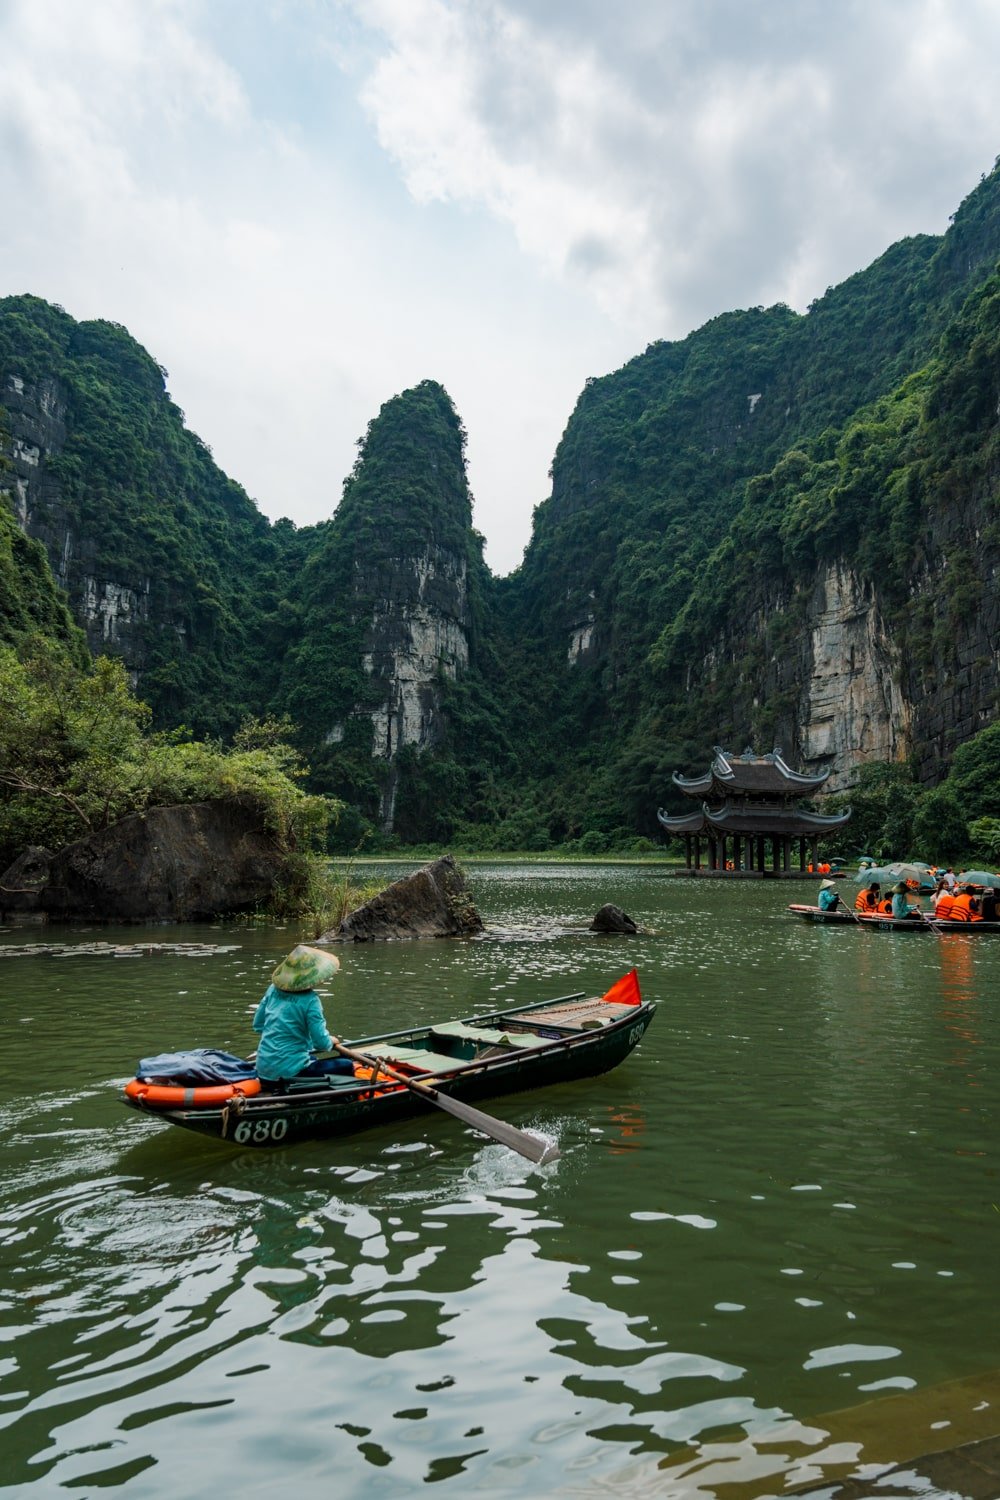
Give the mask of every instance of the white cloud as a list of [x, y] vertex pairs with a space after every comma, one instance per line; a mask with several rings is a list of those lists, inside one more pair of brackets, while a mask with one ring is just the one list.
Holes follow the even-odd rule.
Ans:
[[800, 306], [905, 233], [943, 225], [944, 216], [1000, 145], [1000, 102], [991, 61], [1000, 47], [1000, 11], [985, 2], [957, 8], [935, 0], [886, 0], [873, 4], [747, 6], [734, 0], [618, 6], [547, 4], [539, 0], [359, 0], [358, 11], [383, 30], [389, 48], [375, 66], [364, 95], [379, 134], [416, 197], [478, 202], [510, 223], [520, 246], [550, 272], [583, 279], [612, 317], [675, 335], [728, 306], [782, 299]]
[[8, 0], [0, 9], [0, 190], [5, 206], [0, 293], [33, 290], [80, 316], [122, 321], [171, 371], [171, 387], [194, 427], [269, 513], [313, 521], [331, 513], [354, 456], [354, 443], [384, 399], [427, 376], [447, 386], [468, 429], [471, 478], [492, 564], [503, 572], [518, 562], [558, 439], [585, 379], [614, 367], [656, 337], [679, 335], [726, 308], [782, 299], [800, 307], [907, 233], [940, 229], [1000, 144], [1000, 101], [992, 64], [1000, 49], [1000, 11], [988, 0], [773, 1], [752, 7], [739, 0], [636, 0], [617, 8], [601, 0], [276, 0], [264, 7], [228, 0]]

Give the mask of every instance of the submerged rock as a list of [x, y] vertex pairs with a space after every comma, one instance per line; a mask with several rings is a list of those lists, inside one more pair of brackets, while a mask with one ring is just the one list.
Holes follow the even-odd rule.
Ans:
[[605, 903], [596, 913], [590, 925], [590, 930], [595, 932], [636, 934], [639, 930], [634, 920], [619, 907], [610, 903]]
[[4, 912], [42, 914], [51, 920], [115, 922], [192, 921], [253, 910], [268, 902], [284, 870], [285, 858], [265, 825], [262, 810], [248, 799], [221, 799], [208, 802], [154, 808], [128, 817], [109, 828], [71, 844], [42, 860], [36, 850], [30, 884], [20, 857], [0, 878], [0, 907]]
[[483, 922], [469, 895], [464, 875], [451, 855], [436, 860], [410, 875], [395, 881], [373, 899], [346, 916], [339, 926], [320, 937], [319, 942], [384, 940], [473, 936], [483, 931]]

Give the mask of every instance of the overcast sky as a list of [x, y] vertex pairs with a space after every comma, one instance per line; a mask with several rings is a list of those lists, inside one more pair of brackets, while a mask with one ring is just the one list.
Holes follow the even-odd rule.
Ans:
[[169, 390], [218, 461], [270, 515], [308, 524], [333, 513], [358, 440], [384, 400], [427, 377], [445, 385], [467, 428], [475, 517], [496, 573], [518, 565], [560, 436], [585, 379], [615, 368], [657, 338], [676, 338], [730, 307], [785, 301], [799, 309], [907, 233], [937, 232], [1000, 152], [1000, 7], [995, 0], [520, 0], [0, 0], [0, 295], [29, 291], [61, 304], [75, 317], [120, 321], [169, 371]]

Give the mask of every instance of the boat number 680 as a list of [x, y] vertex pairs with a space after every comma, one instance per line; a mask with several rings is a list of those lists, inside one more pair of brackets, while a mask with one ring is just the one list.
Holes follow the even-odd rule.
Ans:
[[257, 1121], [245, 1120], [240, 1122], [234, 1130], [233, 1137], [236, 1142], [241, 1144], [252, 1143], [262, 1143], [269, 1140], [273, 1142], [280, 1141], [286, 1135], [288, 1127], [287, 1119], [279, 1117], [272, 1121], [266, 1119]]
[[630, 1046], [635, 1045], [642, 1035], [644, 1031], [644, 1024], [638, 1024], [629, 1031], [628, 1038], [628, 1042]]

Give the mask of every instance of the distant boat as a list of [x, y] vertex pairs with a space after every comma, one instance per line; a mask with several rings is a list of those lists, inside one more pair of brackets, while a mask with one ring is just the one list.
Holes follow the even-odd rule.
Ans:
[[825, 911], [816, 906], [793, 904], [787, 910], [795, 917], [818, 924], [851, 925], [883, 930], [955, 932], [980, 934], [1000, 932], [1000, 921], [977, 921], [938, 919], [930, 912], [925, 912], [918, 918], [897, 919], [886, 913], [865, 914], [844, 909]]
[[804, 920], [820, 924], [845, 924], [855, 925], [855, 920], [851, 912], [842, 908], [835, 908], [829, 911], [824, 910], [814, 905], [792, 904], [787, 908], [791, 914]]
[[[479, 1100], [576, 1080], [611, 1070], [633, 1050], [652, 1020], [656, 1005], [642, 999], [634, 969], [601, 997], [585, 999], [583, 992], [474, 1017], [366, 1038], [349, 1044], [350, 1054], [377, 1065], [377, 1072], [359, 1062], [352, 1074], [294, 1081], [287, 1092], [264, 1094], [248, 1062], [246, 1079], [189, 1087], [179, 1078], [136, 1077], [125, 1088], [122, 1102], [158, 1120], [242, 1147], [275, 1147], [308, 1138], [339, 1135], [393, 1122], [422, 1111], [436, 1102]], [[387, 1075], [383, 1068], [393, 1069], [406, 1083]]]

